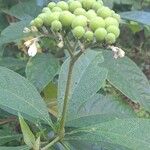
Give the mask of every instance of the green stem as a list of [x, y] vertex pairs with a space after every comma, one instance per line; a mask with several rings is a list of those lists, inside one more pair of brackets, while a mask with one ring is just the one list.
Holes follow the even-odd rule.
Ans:
[[42, 150], [46, 150], [52, 146], [60, 140], [60, 139], [61, 138], [57, 137], [47, 145], [44, 147], [40, 149]]
[[69, 58], [72, 60], [70, 60], [68, 73], [66, 87], [64, 99], [64, 103], [63, 108], [62, 117], [60, 123], [59, 135], [62, 139], [64, 137], [65, 131], [64, 127], [65, 127], [66, 116], [68, 103], [69, 99], [69, 97], [71, 89], [71, 83], [72, 79], [73, 67], [75, 62], [73, 58]]

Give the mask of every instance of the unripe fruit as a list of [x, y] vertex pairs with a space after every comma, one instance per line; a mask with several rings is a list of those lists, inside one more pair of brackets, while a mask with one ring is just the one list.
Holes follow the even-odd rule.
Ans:
[[54, 2], [50, 2], [48, 5], [49, 8], [52, 9], [56, 6], [56, 3]]
[[96, 3], [93, 3], [92, 8], [93, 9], [96, 11], [104, 5], [98, 2], [94, 2]]
[[44, 22], [44, 19], [46, 15], [46, 13], [42, 13], [38, 15], [38, 18], [41, 18]]
[[93, 41], [94, 37], [94, 33], [91, 31], [87, 31], [84, 36], [85, 39], [90, 42]]
[[97, 12], [98, 16], [102, 17], [103, 18], [110, 17], [112, 14], [111, 10], [107, 7], [103, 7], [105, 6], [101, 7], [100, 10], [99, 8]]
[[87, 26], [87, 18], [85, 16], [81, 15], [80, 16], [76, 16], [73, 21], [72, 24], [72, 28], [74, 28], [78, 26], [83, 26], [83, 27]]
[[103, 18], [99, 17], [97, 17], [93, 18], [90, 22], [90, 26], [91, 30], [95, 31], [96, 29], [100, 27], [104, 28], [105, 26], [105, 22]]
[[108, 33], [112, 33], [115, 34], [116, 38], [119, 36], [120, 32], [119, 28], [113, 25], [109, 25], [111, 26], [108, 26], [107, 31]]
[[69, 8], [68, 4], [66, 2], [62, 1], [61, 1], [57, 3], [57, 6], [61, 8], [63, 10], [68, 10]]
[[68, 27], [71, 26], [72, 22], [75, 17], [73, 14], [68, 11], [63, 11], [60, 15], [59, 19], [64, 27]]
[[83, 0], [82, 3], [83, 7], [87, 10], [90, 10], [88, 9], [92, 8], [93, 3], [97, 2], [95, 1], [97, 0]]
[[98, 28], [95, 32], [94, 34], [97, 41], [103, 41], [105, 38], [107, 34], [107, 31], [103, 28]]
[[82, 8], [82, 6], [80, 2], [78, 1], [72, 1], [74, 2], [70, 2], [69, 6], [69, 10], [72, 12], [76, 11], [75, 10], [75, 9], [80, 8]]
[[30, 23], [31, 26], [35, 26], [35, 23], [33, 19]]
[[119, 23], [115, 18], [109, 17], [108, 16], [105, 20], [106, 27], [110, 26], [111, 25], [119, 26]]
[[48, 8], [50, 7], [44, 7], [42, 10], [43, 13], [50, 12], [52, 11]]
[[35, 27], [40, 28], [43, 24], [43, 20], [40, 18], [35, 18], [34, 21], [34, 26], [37, 26]]
[[103, 1], [101, 0], [97, 0], [97, 2], [103, 5]]
[[74, 14], [77, 15], [85, 15], [86, 13], [86, 11], [82, 8], [77, 8], [76, 10], [75, 8]]
[[111, 44], [115, 43], [116, 39], [116, 36], [112, 33], [108, 33], [105, 38], [105, 39], [108, 44]]
[[90, 20], [97, 16], [97, 15], [94, 10], [90, 9], [90, 10], [86, 12], [86, 16], [88, 20]]
[[51, 25], [51, 29], [54, 31], [58, 31], [62, 30], [62, 25], [60, 21], [56, 20], [54, 21], [53, 21]]
[[85, 30], [82, 26], [78, 26], [74, 28], [73, 31], [72, 31], [75, 38], [80, 39], [84, 36], [85, 32]]
[[120, 15], [115, 13], [114, 15], [113, 13], [113, 16], [116, 20], [117, 18], [118, 23], [119, 21], [120, 23], [121, 19]]
[[59, 20], [59, 17], [60, 13], [58, 12], [55, 12], [51, 13], [46, 13], [44, 20], [43, 20], [45, 25], [50, 26], [48, 25], [52, 25], [50, 24], [55, 20]]
[[62, 9], [59, 7], [54, 7], [52, 10], [52, 12], [62, 12]]

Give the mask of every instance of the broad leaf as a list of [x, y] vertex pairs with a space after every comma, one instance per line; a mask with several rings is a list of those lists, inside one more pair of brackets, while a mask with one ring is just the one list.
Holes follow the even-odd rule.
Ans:
[[[20, 138], [22, 137], [22, 135], [11, 135], [11, 134], [5, 134], [5, 135], [2, 135], [2, 134], [0, 135], [0, 145], [3, 145], [9, 142], [14, 141], [14, 140], [20, 140]], [[1, 133], [1, 132], [0, 132]]]
[[71, 136], [70, 134], [69, 140], [74, 140], [96, 142], [103, 142], [113, 144], [117, 144], [129, 148], [127, 149], [142, 150], [146, 150], [150, 149], [150, 125], [150, 120], [146, 119], [115, 119], [110, 121], [97, 124], [83, 128], [75, 130], [73, 135], [73, 131]]
[[43, 100], [33, 85], [24, 78], [18, 74], [6, 68], [2, 67], [0, 67], [0, 107], [3, 109], [7, 110], [8, 112], [13, 113], [15, 114], [19, 112], [23, 117], [27, 117], [34, 118], [37, 120], [42, 120], [47, 123], [50, 124], [52, 124], [51, 120], [50, 120], [47, 108]]
[[[92, 95], [93, 95], [100, 89], [104, 82], [107, 76], [107, 71], [105, 68], [101, 67], [98, 66], [98, 64], [103, 62], [103, 57], [101, 53], [89, 50], [84, 53], [75, 64], [74, 68], [73, 69], [73, 74], [71, 92], [69, 99], [70, 99], [68, 109], [68, 117], [67, 115], [68, 120], [71, 120], [77, 118], [78, 110], [83, 103]], [[67, 76], [69, 61], [69, 59], [67, 59], [63, 65], [62, 65], [59, 77], [58, 86], [58, 98], [59, 114], [61, 113], [63, 105], [65, 89], [66, 85]]]
[[68, 122], [67, 125], [73, 127], [83, 127], [89, 125], [93, 125], [97, 123], [106, 122], [104, 121], [112, 120], [116, 118], [125, 118], [134, 117], [136, 116], [132, 109], [128, 106], [128, 104], [114, 97], [110, 96], [105, 96], [98, 94], [94, 94], [96, 95], [92, 96], [78, 109], [77, 118]]
[[2, 31], [1, 34], [0, 41], [0, 45], [12, 42], [17, 42], [17, 41], [22, 39], [26, 36], [25, 35], [23, 32], [24, 27], [26, 27], [29, 23], [31, 20], [32, 19], [26, 19], [28, 20], [24, 20], [19, 22], [13, 23]]
[[23, 2], [22, 1], [10, 8], [12, 9], [9, 10], [5, 10], [4, 12], [12, 16], [14, 16], [19, 19], [24, 20], [26, 18], [32, 18], [32, 19], [38, 15], [40, 13], [41, 9], [40, 7], [35, 4], [37, 3], [36, 0], [32, 0]]
[[103, 64], [99, 66], [105, 67], [109, 70], [107, 80], [108, 78], [108, 81], [125, 95], [135, 102], [137, 102], [141, 104], [141, 106], [143, 106], [148, 110], [150, 110], [150, 86], [149, 82], [145, 76], [142, 72], [133, 61], [126, 57], [121, 59], [116, 59], [118, 60], [113, 59], [112, 53], [108, 51], [104, 51], [106, 52], [103, 52], [104, 58], [105, 60]]
[[15, 71], [25, 67], [26, 63], [25, 61], [18, 59], [10, 57], [3, 57], [1, 58], [0, 59], [0, 66], [2, 66], [10, 69]]
[[25, 121], [21, 115], [19, 115], [19, 119], [20, 125], [22, 131], [25, 144], [27, 145], [31, 148], [33, 148], [33, 147], [35, 143], [35, 136], [34, 135]]
[[146, 25], [150, 25], [150, 12], [138, 11], [129, 11], [131, 12], [126, 12], [120, 13], [121, 17], [126, 20], [139, 22], [140, 23]]
[[0, 147], [0, 150], [29, 150], [31, 149], [27, 146], [20, 146], [16, 147]]
[[26, 75], [30, 82], [31, 81], [39, 91], [42, 91], [48, 84], [49, 83], [51, 82], [58, 71], [59, 67], [59, 63], [58, 60], [51, 55], [49, 54], [40, 54], [34, 57], [30, 60], [29, 61], [26, 68]]

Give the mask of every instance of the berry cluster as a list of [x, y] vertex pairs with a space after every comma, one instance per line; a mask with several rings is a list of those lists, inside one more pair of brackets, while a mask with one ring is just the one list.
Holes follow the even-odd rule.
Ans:
[[67, 2], [61, 1], [57, 3], [53, 2], [50, 2], [47, 7], [43, 8], [42, 13], [36, 18], [32, 21], [31, 20], [31, 25], [40, 28], [43, 26], [50, 27], [52, 31], [57, 32], [72, 32], [74, 37], [77, 39], [83, 39], [89, 42], [95, 42], [93, 41], [100, 42], [105, 41], [106, 43], [111, 44], [115, 43], [116, 39], [119, 35], [120, 33], [119, 26], [120, 16], [117, 14], [112, 10], [107, 7], [104, 6], [102, 0], [70, 0]]

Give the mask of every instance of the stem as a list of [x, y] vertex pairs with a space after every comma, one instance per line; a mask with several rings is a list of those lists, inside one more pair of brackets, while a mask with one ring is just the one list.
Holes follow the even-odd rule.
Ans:
[[64, 128], [66, 119], [67, 107], [69, 99], [69, 97], [71, 89], [71, 83], [72, 77], [73, 67], [75, 62], [73, 58], [71, 58], [69, 65], [69, 67], [67, 79], [66, 88], [65, 92], [64, 101], [63, 109], [62, 116], [60, 124], [60, 129], [59, 134], [61, 138], [63, 138], [65, 133], [65, 132]]
[[42, 150], [46, 150], [59, 141], [60, 139], [61, 138], [57, 137], [47, 145], [44, 147], [40, 149]]

